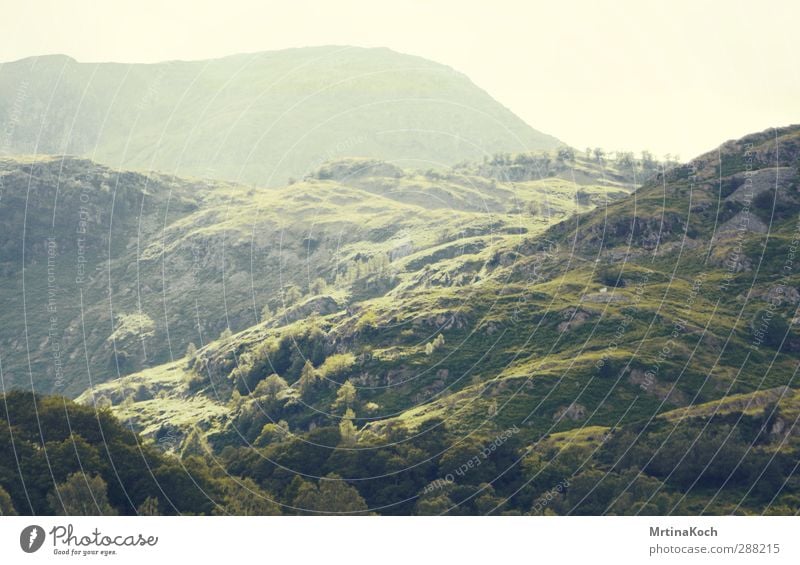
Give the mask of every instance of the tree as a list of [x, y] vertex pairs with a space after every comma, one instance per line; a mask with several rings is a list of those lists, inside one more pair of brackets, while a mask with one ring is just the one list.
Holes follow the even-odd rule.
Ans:
[[600, 162], [604, 162], [605, 152], [601, 147], [596, 147], [593, 151], [595, 161]]
[[366, 333], [373, 330], [377, 328], [378, 324], [378, 317], [376, 313], [371, 310], [367, 310], [360, 318], [357, 323], [355, 328], [357, 332], [362, 332]]
[[545, 176], [549, 175], [551, 160], [549, 156], [545, 155], [540, 159], [540, 167], [541, 165], [540, 173]]
[[575, 157], [575, 153], [573, 149], [569, 147], [562, 147], [558, 149], [557, 158], [561, 161], [570, 162], [574, 161]]
[[319, 374], [323, 377], [330, 380], [337, 380], [342, 378], [348, 374], [351, 370], [356, 361], [356, 357], [351, 353], [331, 354], [319, 368]]
[[604, 285], [612, 287], [626, 287], [626, 282], [623, 276], [623, 274], [619, 267], [609, 265], [599, 267], [596, 272], [597, 280]]
[[8, 492], [0, 485], [0, 516], [13, 516], [18, 515], [14, 507], [10, 496]]
[[158, 499], [152, 496], [150, 496], [145, 499], [137, 509], [137, 514], [140, 516], [161, 516]]
[[206, 439], [198, 427], [194, 427], [184, 442], [181, 451], [181, 457], [191, 456], [189, 455], [205, 456], [212, 451]]
[[361, 496], [357, 489], [349, 485], [336, 474], [330, 474], [321, 479], [318, 486], [306, 481], [301, 484], [292, 504], [300, 510], [328, 513], [365, 513], [368, 509], [366, 502]]
[[260, 322], [264, 322], [268, 320], [272, 317], [273, 314], [268, 304], [265, 304], [261, 311], [260, 318]]
[[108, 397], [104, 395], [99, 395], [95, 401], [95, 406], [97, 410], [110, 409], [113, 405], [112, 401]]
[[309, 360], [306, 360], [301, 371], [301, 375], [296, 384], [299, 392], [304, 396], [312, 392], [318, 379], [317, 373]]
[[290, 285], [285, 289], [284, 294], [284, 302], [286, 306], [292, 305], [298, 302], [302, 297], [302, 293], [298, 287], [294, 285]]
[[338, 389], [336, 398], [332, 405], [332, 410], [344, 409], [348, 409], [352, 408], [356, 400], [357, 394], [356, 388], [349, 379]]
[[440, 332], [433, 341], [426, 344], [425, 350], [427, 355], [431, 355], [435, 351], [444, 345], [445, 341], [444, 337]]
[[262, 489], [250, 478], [228, 478], [222, 488], [222, 497], [217, 506], [212, 513], [216, 515], [255, 516], [276, 516], [281, 515], [280, 507], [274, 500], [273, 496]]
[[272, 400], [276, 398], [278, 394], [288, 388], [288, 382], [278, 375], [273, 373], [261, 382], [259, 382], [254, 391], [255, 396], [265, 396]]
[[617, 162], [620, 166], [628, 168], [634, 166], [634, 154], [631, 152], [617, 152]]
[[430, 516], [441, 515], [458, 506], [444, 493], [439, 493], [434, 496], [426, 496], [420, 497], [416, 505], [416, 510], [415, 514], [422, 516], [428, 515]]
[[355, 414], [352, 409], [348, 408], [345, 413], [339, 425], [340, 435], [342, 445], [351, 446], [356, 443], [357, 435], [357, 429], [352, 420], [355, 418]]
[[262, 447], [272, 443], [276, 443], [284, 440], [288, 436], [290, 431], [289, 425], [285, 420], [281, 420], [276, 423], [268, 423], [263, 426], [261, 432], [253, 444], [259, 447]]
[[139, 384], [136, 389], [134, 396], [134, 401], [140, 402], [152, 399], [152, 395], [147, 387], [143, 384]]
[[88, 476], [81, 472], [77, 472], [68, 476], [65, 482], [57, 485], [53, 491], [47, 495], [48, 502], [55, 515], [66, 516], [110, 516], [117, 515], [117, 511], [112, 507], [108, 499], [106, 482], [98, 475]]
[[187, 347], [186, 351], [185, 356], [190, 363], [193, 362], [194, 358], [195, 358], [197, 353], [197, 349], [196, 345], [192, 342], [190, 342]]
[[221, 333], [219, 337], [220, 340], [227, 340], [231, 338], [232, 336], [232, 332], [230, 328], [231, 327], [227, 327]]
[[316, 278], [309, 286], [309, 291], [311, 295], [319, 295], [325, 292], [327, 285], [326, 281], [322, 278]]

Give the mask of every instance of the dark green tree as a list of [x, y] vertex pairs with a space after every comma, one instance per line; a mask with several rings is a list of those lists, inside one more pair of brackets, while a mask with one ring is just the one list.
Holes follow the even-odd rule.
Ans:
[[111, 505], [108, 499], [107, 484], [101, 477], [96, 475], [88, 476], [82, 472], [77, 472], [70, 475], [65, 482], [57, 485], [47, 498], [50, 506], [55, 515], [74, 516], [110, 516], [117, 515], [117, 511]]

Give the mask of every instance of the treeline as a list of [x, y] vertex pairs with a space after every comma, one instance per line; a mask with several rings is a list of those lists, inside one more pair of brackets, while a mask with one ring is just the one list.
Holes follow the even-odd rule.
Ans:
[[63, 398], [13, 392], [0, 398], [0, 506], [1, 514], [125, 515], [182, 514], [383, 514], [410, 515], [543, 514], [623, 515], [793, 513], [800, 505], [800, 480], [796, 475], [800, 452], [800, 440], [785, 423], [787, 419], [774, 404], [759, 414], [736, 413], [672, 422], [662, 420], [570, 436], [568, 432], [530, 442], [524, 428], [481, 427], [470, 434], [456, 433], [443, 420], [431, 419], [412, 431], [397, 421], [358, 431], [353, 427], [330, 425], [295, 434], [272, 423], [255, 444], [212, 448], [199, 438], [189, 439], [180, 456], [167, 454], [123, 426], [107, 411], [81, 406]]
[[108, 410], [79, 405], [62, 397], [42, 396], [28, 392], [11, 392], [0, 397], [0, 513], [33, 515], [238, 514], [280, 514], [273, 497], [251, 481], [230, 477], [226, 471], [200, 457], [191, 456], [180, 459], [167, 455], [122, 425]]
[[[232, 473], [249, 476], [261, 486], [281, 495], [285, 504], [300, 507], [296, 493], [316, 475], [350, 479], [349, 485], [338, 479], [338, 487], [364, 499], [360, 508], [377, 510], [382, 514], [428, 514], [471, 515], [482, 514], [624, 515], [707, 514], [794, 513], [800, 502], [800, 479], [795, 474], [800, 452], [798, 438], [770, 432], [779, 412], [768, 409], [765, 415], [743, 416], [739, 413], [708, 419], [690, 419], [676, 425], [660, 419], [646, 425], [631, 425], [590, 438], [554, 442], [548, 438], [529, 444], [507, 430], [484, 430], [465, 437], [450, 432], [443, 420], [431, 420], [413, 434], [399, 425], [390, 426], [381, 436], [362, 432], [354, 449], [342, 449], [342, 436], [335, 427], [318, 428], [303, 436], [286, 436], [265, 447], [228, 447], [221, 456]], [[335, 505], [327, 511], [349, 511]]]
[[540, 179], [566, 171], [580, 164], [592, 163], [598, 166], [611, 167], [624, 176], [638, 176], [640, 181], [649, 175], [677, 165], [679, 161], [679, 156], [667, 154], [661, 160], [649, 151], [641, 151], [638, 155], [631, 151], [607, 151], [601, 147], [589, 148], [581, 151], [565, 146], [551, 152], [519, 153], [496, 153], [490, 156], [486, 155], [481, 163], [463, 162], [452, 167], [455, 172], [469, 173], [508, 182], [520, 182]]

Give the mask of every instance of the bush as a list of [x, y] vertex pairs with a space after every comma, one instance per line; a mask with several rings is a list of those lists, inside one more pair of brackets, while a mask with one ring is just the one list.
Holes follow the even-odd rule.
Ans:
[[319, 368], [319, 375], [324, 378], [336, 381], [347, 375], [355, 363], [355, 356], [351, 353], [345, 353], [343, 354], [336, 354], [329, 356]]

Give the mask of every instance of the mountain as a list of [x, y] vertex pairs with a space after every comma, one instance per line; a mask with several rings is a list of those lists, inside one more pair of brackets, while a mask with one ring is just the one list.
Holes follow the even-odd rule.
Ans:
[[[800, 281], [796, 260], [800, 229], [800, 125], [750, 135], [674, 168], [592, 160], [568, 151], [498, 155], [442, 170], [410, 170], [378, 159], [354, 158], [330, 160], [293, 184], [273, 189], [118, 171], [78, 158], [7, 159], [0, 164], [0, 223], [10, 237], [3, 247], [3, 364], [4, 386], [75, 395], [78, 403], [101, 410], [181, 461], [201, 462], [270, 494], [283, 513], [478, 514], [792, 514], [800, 493], [797, 370]], [[18, 425], [37, 450], [29, 415]], [[117, 497], [119, 512], [133, 511]]]
[[561, 142], [533, 129], [458, 72], [437, 63], [388, 50], [329, 46], [247, 54], [203, 61], [175, 61], [153, 64], [81, 63], [62, 55], [35, 57], [0, 65], [0, 131], [4, 131], [0, 154], [70, 154], [89, 157], [113, 168], [155, 170], [186, 176], [230, 179], [249, 184], [276, 186], [315, 170], [325, 161], [344, 156], [361, 156], [391, 161], [405, 168], [445, 168], [460, 161], [480, 159], [496, 152], [526, 152], [557, 147]]
[[[393, 260], [397, 268], [365, 267], [346, 278], [347, 307], [341, 308], [332, 289], [279, 309], [240, 333], [226, 333], [180, 359], [91, 388], [78, 400], [110, 408], [148, 438], [177, 437], [179, 446], [196, 445], [200, 437], [232, 474], [247, 476], [292, 504], [292, 477], [334, 476], [357, 488], [369, 507], [384, 513], [531, 513], [628, 514], [785, 512], [800, 491], [792, 469], [800, 451], [795, 380], [800, 339], [797, 330], [800, 279], [795, 262], [800, 204], [800, 127], [795, 126], [734, 140], [688, 163], [654, 175], [635, 192], [542, 229], [511, 230], [508, 223], [488, 242], [484, 231], [459, 242], [456, 252], [444, 237], [422, 252]], [[317, 175], [336, 178], [344, 168], [331, 165]], [[374, 237], [362, 237], [354, 249], [369, 250]], [[443, 219], [420, 215], [423, 225], [442, 225]], [[435, 178], [431, 187], [446, 188], [451, 179]], [[409, 226], [407, 235], [426, 228]]]
[[[189, 180], [164, 174], [117, 171], [82, 158], [0, 158], [0, 228], [5, 236], [0, 253], [0, 296], [7, 307], [0, 311], [0, 320], [8, 330], [0, 335], [6, 384], [75, 396], [90, 386], [182, 357], [190, 343], [201, 345], [214, 340], [228, 328], [239, 332], [271, 317], [271, 324], [289, 323], [314, 311], [332, 313], [398, 289], [437, 285], [453, 280], [462, 285], [481, 275], [482, 265], [498, 245], [537, 233], [566, 216], [628, 193], [634, 187], [631, 173], [581, 158], [568, 162], [553, 154], [496, 156], [487, 162], [445, 171], [408, 171], [382, 161], [355, 158], [332, 161], [293, 185], [271, 189], [214, 181]], [[575, 170], [585, 184], [567, 180]]]

